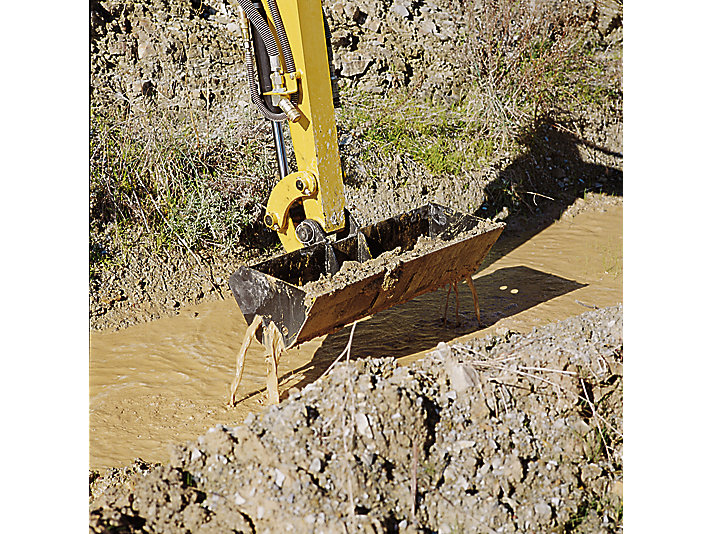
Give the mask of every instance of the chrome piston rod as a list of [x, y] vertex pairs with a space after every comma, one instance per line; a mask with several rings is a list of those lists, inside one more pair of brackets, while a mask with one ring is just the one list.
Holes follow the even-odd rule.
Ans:
[[281, 125], [281, 122], [271, 121], [272, 129], [276, 151], [276, 155], [279, 169], [280, 179], [282, 179], [289, 174], [284, 138]]

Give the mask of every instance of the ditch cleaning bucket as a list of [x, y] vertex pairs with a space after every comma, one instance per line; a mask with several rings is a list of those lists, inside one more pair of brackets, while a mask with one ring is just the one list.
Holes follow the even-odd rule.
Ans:
[[[480, 220], [433, 203], [411, 211], [358, 229], [352, 235], [334, 242], [323, 242], [282, 255], [252, 266], [241, 266], [230, 277], [229, 286], [248, 325], [256, 315], [262, 316], [263, 330], [273, 321], [282, 335], [285, 347], [290, 348], [322, 335], [331, 333], [353, 322], [452, 283], [457, 283], [476, 271], [503, 230], [504, 223], [492, 223], [479, 231]], [[309, 289], [310, 283], [332, 275], [336, 281], [344, 262], [356, 262], [363, 265], [363, 272], [351, 283], [329, 287], [328, 282], [320, 292]], [[425, 237], [430, 247], [420, 247]], [[389, 259], [378, 264], [379, 257]]]

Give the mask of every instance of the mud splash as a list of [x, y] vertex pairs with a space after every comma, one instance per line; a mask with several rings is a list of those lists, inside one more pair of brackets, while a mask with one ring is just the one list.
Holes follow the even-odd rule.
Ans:
[[[243, 399], [236, 408], [227, 408], [228, 389], [234, 373], [235, 359], [246, 325], [232, 298], [184, 309], [180, 315], [110, 333], [92, 333], [90, 340], [90, 468], [95, 469], [126, 465], [138, 456], [148, 461], [166, 461], [171, 443], [185, 442], [216, 423], [233, 424], [241, 422], [249, 412], [260, 411], [266, 368], [260, 347], [252, 347], [247, 355], [243, 379], [237, 398]], [[493, 250], [490, 262], [473, 279], [478, 292], [482, 324], [478, 326], [470, 293], [462, 282], [457, 293], [442, 289], [361, 321], [356, 328], [351, 357], [395, 356], [404, 364], [419, 358], [440, 341], [484, 336], [504, 328], [528, 333], [533, 327], [582, 313], [589, 308], [609, 306], [622, 301], [622, 205], [614, 205], [601, 212], [583, 212], [570, 219], [562, 219], [514, 248], [515, 236], [503, 236]], [[288, 352], [280, 362], [280, 390], [284, 396], [291, 387], [302, 387], [322, 374], [347, 344], [350, 327], [336, 334], [314, 340]], [[448, 302], [447, 323], [443, 323], [444, 303]]]

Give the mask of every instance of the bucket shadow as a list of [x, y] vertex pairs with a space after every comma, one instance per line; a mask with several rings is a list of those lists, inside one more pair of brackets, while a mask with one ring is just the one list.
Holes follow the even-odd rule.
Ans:
[[[458, 300], [453, 291], [448, 299], [446, 288], [429, 293], [360, 321], [356, 326], [350, 354], [351, 359], [378, 357], [399, 357], [427, 350], [436, 346], [439, 341], [448, 341], [493, 325], [503, 319], [517, 314], [542, 303], [586, 286], [578, 282], [523, 266], [500, 268], [494, 272], [474, 279], [481, 312], [481, 325], [477, 323], [471, 291], [464, 281], [458, 284]], [[290, 372], [287, 376], [301, 375], [301, 379], [291, 387], [301, 388], [319, 378], [347, 346], [351, 330], [349, 326], [327, 336], [309, 363]], [[448, 303], [447, 323], [443, 324], [444, 306], [447, 299]], [[459, 325], [456, 324], [455, 309], [459, 299]]]

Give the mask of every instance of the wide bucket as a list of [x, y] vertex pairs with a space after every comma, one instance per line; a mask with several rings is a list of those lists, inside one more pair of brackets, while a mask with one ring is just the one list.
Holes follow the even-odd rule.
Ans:
[[355, 321], [472, 275], [479, 267], [504, 228], [504, 223], [483, 224], [481, 220], [432, 203], [419, 208], [359, 229], [345, 239], [317, 244], [250, 266], [242, 266], [230, 277], [229, 284], [238, 305], [248, 324], [259, 314], [265, 328], [273, 321], [281, 333], [286, 348], [298, 345], [316, 337], [333, 332]]

